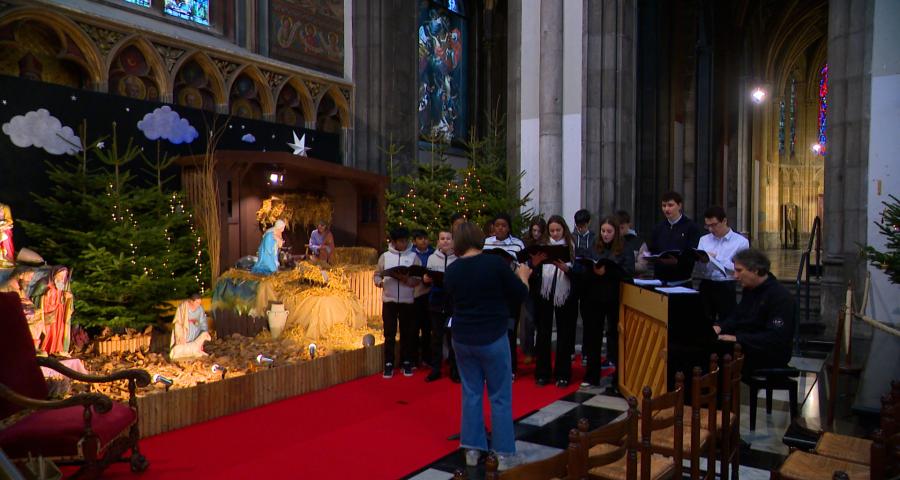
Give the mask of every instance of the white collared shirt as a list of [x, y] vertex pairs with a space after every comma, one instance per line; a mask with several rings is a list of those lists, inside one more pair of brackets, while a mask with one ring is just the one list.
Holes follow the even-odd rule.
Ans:
[[749, 248], [749, 243], [746, 238], [730, 229], [727, 234], [720, 238], [716, 237], [713, 233], [708, 233], [700, 238], [697, 249], [714, 253], [716, 261], [725, 268], [727, 275], [714, 265], [712, 260], [708, 263], [696, 262], [695, 267], [695, 276], [698, 278], [716, 281], [722, 281], [733, 280], [732, 274], [734, 270], [733, 256], [739, 251]]

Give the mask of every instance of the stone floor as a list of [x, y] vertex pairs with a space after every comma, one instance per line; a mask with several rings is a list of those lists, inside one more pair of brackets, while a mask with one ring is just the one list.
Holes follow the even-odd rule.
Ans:
[[[536, 461], [551, 456], [568, 445], [568, 431], [583, 417], [589, 420], [591, 428], [600, 427], [618, 418], [627, 408], [623, 398], [602, 395], [602, 388], [584, 388], [524, 417], [516, 422], [517, 451], [528, 461]], [[788, 453], [788, 448], [783, 442], [783, 437], [791, 422], [786, 391], [775, 391], [773, 397], [773, 413], [767, 414], [765, 410], [765, 393], [760, 391], [757, 406], [757, 421], [755, 430], [749, 430], [749, 394], [745, 385], [742, 389], [741, 436], [750, 448], [743, 448], [740, 457], [740, 479], [769, 479], [770, 471], [779, 467]], [[799, 388], [800, 415], [806, 425], [819, 429], [823, 423], [826, 409], [827, 387], [824, 361], [818, 358], [794, 357], [791, 364], [805, 372], [798, 380]], [[479, 479], [484, 477], [484, 466], [466, 467], [462, 451], [458, 450], [413, 473], [407, 478], [419, 480], [450, 479], [457, 468], [466, 471], [468, 479]], [[865, 434], [857, 419], [851, 412], [847, 401], [841, 401], [834, 429], [840, 433]], [[705, 472], [706, 466], [705, 459], [700, 466]]]

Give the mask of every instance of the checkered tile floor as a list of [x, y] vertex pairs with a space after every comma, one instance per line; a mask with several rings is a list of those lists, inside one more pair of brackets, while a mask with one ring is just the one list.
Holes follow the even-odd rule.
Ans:
[[[628, 407], [623, 399], [600, 394], [601, 389], [581, 389], [519, 420], [516, 424], [517, 451], [527, 462], [540, 460], [553, 455], [567, 447], [569, 430], [574, 427], [579, 419], [586, 418], [590, 423], [590, 428], [597, 428], [607, 424], [621, 416]], [[463, 452], [457, 450], [407, 477], [416, 480], [447, 480], [452, 478], [453, 472], [459, 469], [465, 471], [470, 480], [484, 478], [484, 466], [466, 467]], [[769, 470], [781, 464], [784, 456], [770, 452], [751, 449], [741, 453], [740, 478], [752, 480], [770, 478]], [[705, 460], [700, 467], [705, 471], [706, 467]]]

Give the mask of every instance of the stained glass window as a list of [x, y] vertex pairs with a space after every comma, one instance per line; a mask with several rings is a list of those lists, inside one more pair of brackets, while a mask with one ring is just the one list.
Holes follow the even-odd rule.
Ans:
[[207, 26], [209, 25], [209, 0], [164, 0], [163, 13], [196, 23]]
[[791, 77], [790, 84], [790, 154], [793, 156], [795, 152], [796, 128], [796, 82], [795, 78]]
[[468, 129], [468, 36], [467, 19], [457, 13], [463, 11], [462, 0], [438, 3], [428, 0], [419, 0], [418, 43], [418, 131], [423, 138], [445, 141], [464, 138]]
[[142, 7], [150, 7], [150, 0], [125, 0], [126, 3], [128, 3], [136, 5]]
[[784, 100], [781, 100], [779, 106], [779, 130], [778, 134], [779, 142], [779, 154], [784, 154], [785, 150], [785, 104]]
[[818, 146], [819, 144], [818, 155], [824, 156], [826, 151], [827, 139], [826, 131], [827, 113], [828, 76], [828, 65], [825, 63], [820, 72], [820, 76], [818, 96], [819, 96], [818, 123]]

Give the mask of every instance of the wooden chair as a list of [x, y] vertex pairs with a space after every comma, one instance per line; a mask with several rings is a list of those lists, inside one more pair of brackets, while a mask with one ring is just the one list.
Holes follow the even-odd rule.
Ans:
[[872, 476], [872, 467], [817, 455], [797, 450], [791, 453], [779, 469], [771, 474], [773, 480], [818, 480], [836, 476], [839, 472], [844, 474], [850, 479], [887, 478], [883, 476]]
[[[700, 367], [694, 367], [693, 371], [691, 389], [691, 404], [690, 437], [689, 450], [685, 450], [685, 454], [689, 454], [691, 459], [691, 479], [700, 479], [699, 460], [701, 451], [705, 451], [704, 455], [708, 461], [706, 478], [713, 479], [716, 471], [715, 467], [716, 435], [709, 433], [718, 431], [718, 424], [717, 419], [719, 415], [717, 408], [718, 382], [719, 372], [717, 354], [712, 354], [710, 361], [709, 373], [703, 376]], [[708, 437], [708, 442], [703, 443], [704, 431]], [[706, 427], [701, 419], [706, 416]]]
[[493, 453], [489, 454], [485, 462], [485, 480], [544, 480], [548, 479], [569, 480], [575, 480], [580, 478], [571, 475], [569, 470], [570, 456], [580, 448], [579, 433], [577, 429], [571, 429], [569, 433], [569, 448], [551, 457], [538, 461], [516, 466], [503, 472], [498, 472], [499, 464], [497, 456]]
[[[699, 422], [688, 432], [684, 432], [684, 376], [682, 372], [677, 372], [675, 377], [676, 383], [673, 391], [653, 398], [651, 387], [645, 386], [642, 391], [641, 420], [640, 424], [641, 434], [641, 473], [645, 472], [650, 466], [650, 458], [652, 454], [660, 454], [670, 459], [672, 463], [672, 478], [682, 479], [683, 461], [684, 453], [697, 450], [708, 441], [709, 436], [708, 432], [702, 430]], [[693, 429], [697, 431], [699, 445], [690, 445], [695, 433]], [[673, 415], [657, 415], [660, 411], [670, 410]], [[685, 447], [685, 439], [689, 445]]]
[[[818, 455], [865, 465], [871, 465], [870, 453], [873, 444], [873, 440], [828, 432], [824, 432], [819, 439], [813, 452]], [[894, 395], [887, 393], [881, 397], [882, 406], [880, 414], [880, 424], [881, 434], [886, 438], [890, 438], [900, 433], [900, 395]], [[900, 382], [892, 382], [896, 387], [900, 392]]]
[[[139, 435], [135, 391], [137, 386], [147, 386], [150, 382], [150, 376], [145, 370], [124, 370], [104, 376], [87, 375], [71, 370], [52, 358], [35, 356], [32, 338], [17, 295], [13, 293], [2, 293], [0, 297], [0, 372], [0, 418], [6, 426], [0, 429], [0, 448], [13, 460], [41, 456], [55, 461], [76, 462], [84, 465], [75, 475], [84, 478], [97, 478], [110, 463], [123, 460], [123, 454], [130, 450], [131, 469], [136, 472], [143, 471], [149, 465], [138, 448]], [[47, 400], [48, 390], [40, 366], [48, 367], [75, 380], [94, 383], [128, 380], [129, 404], [123, 404], [97, 393], [86, 393], [72, 396], [62, 400]]]
[[[584, 478], [614, 480], [636, 480], [638, 476], [638, 461], [644, 454], [639, 455], [638, 434], [638, 417], [637, 400], [630, 396], [627, 400], [629, 406], [624, 418], [589, 432], [588, 420], [582, 418], [578, 424], [580, 448], [571, 453], [569, 471], [573, 478]], [[641, 479], [668, 478], [673, 470], [672, 462], [667, 459], [656, 456], [651, 459], [649, 468], [645, 468], [641, 473]]]
[[725, 354], [723, 365], [722, 400], [722, 407], [718, 414], [717, 421], [721, 423], [721, 428], [717, 433], [717, 440], [721, 442], [720, 453], [720, 478], [727, 479], [730, 471], [733, 480], [737, 480], [739, 472], [741, 439], [740, 432], [740, 397], [742, 378], [742, 372], [744, 360], [740, 345], [735, 345], [735, 358]]

